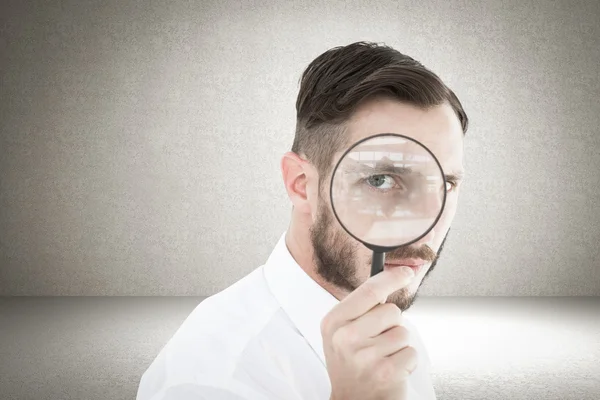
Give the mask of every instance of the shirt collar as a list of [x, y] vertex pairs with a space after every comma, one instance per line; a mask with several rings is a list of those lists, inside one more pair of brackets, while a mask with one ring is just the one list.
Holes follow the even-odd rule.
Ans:
[[291, 255], [285, 241], [287, 232], [282, 235], [266, 263], [263, 270], [266, 281], [272, 293], [282, 308], [325, 365], [322, 338], [320, 328], [321, 321], [325, 316], [339, 301], [310, 277], [298, 264]]

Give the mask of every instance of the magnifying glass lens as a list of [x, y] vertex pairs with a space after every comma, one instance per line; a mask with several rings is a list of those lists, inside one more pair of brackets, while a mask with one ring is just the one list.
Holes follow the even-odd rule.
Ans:
[[391, 134], [375, 136], [357, 143], [345, 153], [338, 163], [334, 171], [331, 184], [331, 199], [334, 212], [340, 223], [350, 235], [372, 248], [391, 248], [409, 244], [426, 235], [433, 227], [442, 213], [446, 196], [446, 186], [443, 172], [439, 163], [431, 151], [419, 142], [401, 135]]

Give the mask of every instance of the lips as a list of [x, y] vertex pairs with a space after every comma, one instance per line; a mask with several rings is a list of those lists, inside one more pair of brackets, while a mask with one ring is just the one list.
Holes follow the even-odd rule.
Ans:
[[385, 264], [387, 264], [391, 266], [406, 266], [415, 267], [424, 265], [427, 262], [421, 259], [402, 259], [400, 260], [385, 260]]
[[420, 259], [402, 259], [400, 260], [386, 260], [385, 263], [384, 268], [391, 268], [403, 266], [408, 266], [414, 271], [415, 275], [427, 261]]

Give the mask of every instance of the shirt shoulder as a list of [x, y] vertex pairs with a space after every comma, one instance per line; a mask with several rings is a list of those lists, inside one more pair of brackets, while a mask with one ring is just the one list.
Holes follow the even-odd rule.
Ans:
[[[218, 382], [222, 379], [223, 385], [232, 386], [241, 363], [245, 360], [248, 347], [253, 347], [260, 335], [273, 319], [281, 315], [279, 305], [268, 288], [263, 275], [263, 267], [259, 267], [246, 276], [222, 291], [207, 298], [197, 305], [163, 348], [141, 378], [138, 393], [137, 400], [151, 400], [153, 396], [169, 387], [182, 387], [189, 388], [194, 385], [211, 385], [213, 390], [220, 390]], [[240, 384], [238, 392], [242, 393], [244, 384]]]

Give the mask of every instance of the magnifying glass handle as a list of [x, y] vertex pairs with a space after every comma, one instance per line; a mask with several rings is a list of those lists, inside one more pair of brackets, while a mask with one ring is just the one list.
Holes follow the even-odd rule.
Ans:
[[383, 252], [378, 252], [374, 251], [372, 259], [371, 276], [373, 276], [381, 272], [383, 269], [385, 257], [385, 253]]

